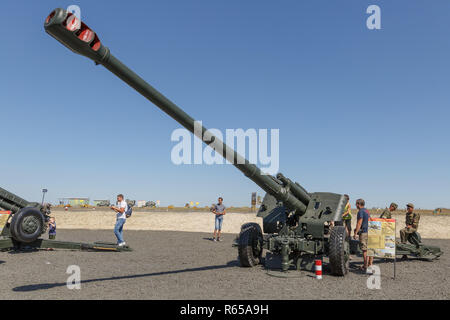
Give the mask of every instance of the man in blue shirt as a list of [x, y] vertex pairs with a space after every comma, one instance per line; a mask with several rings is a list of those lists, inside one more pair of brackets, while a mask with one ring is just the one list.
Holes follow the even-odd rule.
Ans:
[[221, 241], [220, 237], [222, 226], [223, 221], [223, 217], [226, 213], [226, 208], [223, 204], [223, 199], [224, 198], [220, 197], [218, 199], [218, 203], [214, 205], [212, 212], [215, 214], [215, 228], [214, 230], [213, 241], [216, 241], [216, 232], [217, 234], [217, 241]]
[[363, 252], [364, 264], [361, 268], [364, 271], [366, 271], [368, 267], [372, 265], [373, 261], [373, 257], [367, 257], [368, 232], [368, 223], [370, 215], [368, 211], [365, 207], [365, 201], [362, 199], [358, 199], [356, 202], [356, 206], [358, 210], [357, 219], [357, 224], [354, 233], [354, 240], [358, 234], [359, 237], [360, 247]]
[[55, 219], [54, 217], [50, 217], [48, 224], [49, 228], [49, 239], [51, 240], [55, 240], [56, 236], [56, 224]]

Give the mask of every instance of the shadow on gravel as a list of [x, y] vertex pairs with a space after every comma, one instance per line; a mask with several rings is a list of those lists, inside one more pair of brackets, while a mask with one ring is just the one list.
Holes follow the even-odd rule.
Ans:
[[[204, 237], [201, 239], [209, 241], [213, 241], [215, 240], [211, 237]], [[222, 239], [217, 242], [224, 242], [223, 238], [220, 238]]]
[[38, 252], [40, 250], [36, 249], [30, 249], [14, 250], [15, 249], [8, 251], [7, 254], [14, 255], [20, 255], [25, 254]]
[[[224, 265], [206, 266], [204, 267], [192, 268], [160, 272], [142, 274], [125, 276], [120, 276], [104, 278], [93, 279], [85, 280], [80, 281], [81, 284], [106, 281], [110, 281], [126, 279], [130, 279], [155, 276], [175, 274], [188, 272], [192, 272], [213, 270], [229, 268], [238, 267], [239, 265], [238, 261], [234, 260], [235, 261], [231, 261]], [[26, 292], [42, 290], [46, 290], [58, 287], [63, 287], [67, 285], [66, 281], [63, 283], [55, 283], [35, 284], [16, 287], [11, 290], [18, 292]]]

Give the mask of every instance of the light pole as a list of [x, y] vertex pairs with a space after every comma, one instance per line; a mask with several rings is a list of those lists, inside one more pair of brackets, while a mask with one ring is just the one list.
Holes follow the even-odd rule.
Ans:
[[46, 189], [42, 189], [43, 196], [42, 197], [42, 204], [41, 202], [42, 206], [44, 204], [45, 192], [46, 194], [48, 190]]

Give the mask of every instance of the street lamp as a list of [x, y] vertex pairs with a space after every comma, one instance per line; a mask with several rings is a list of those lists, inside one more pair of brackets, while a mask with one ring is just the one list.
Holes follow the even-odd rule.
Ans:
[[42, 189], [43, 196], [42, 197], [42, 206], [44, 204], [45, 192], [46, 194], [48, 190], [46, 189]]

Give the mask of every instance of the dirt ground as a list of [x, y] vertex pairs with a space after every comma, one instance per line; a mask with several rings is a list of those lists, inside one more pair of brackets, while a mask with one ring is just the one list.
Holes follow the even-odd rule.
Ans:
[[[177, 231], [200, 232], [212, 232], [214, 227], [214, 215], [209, 212], [150, 212], [136, 211], [126, 223], [126, 230], [156, 230]], [[113, 228], [115, 221], [115, 215], [113, 211], [109, 210], [91, 210], [85, 211], [54, 211], [53, 215], [56, 219], [58, 229], [87, 229], [110, 230]], [[450, 239], [450, 216], [446, 215], [440, 216], [422, 215], [420, 220], [419, 231], [423, 238], [438, 239]], [[239, 233], [241, 225], [248, 222], [253, 222], [262, 223], [262, 219], [257, 217], [255, 213], [227, 213], [224, 218], [223, 229], [223, 233]], [[404, 227], [404, 215], [393, 215], [398, 222], [397, 229], [397, 235], [399, 238], [399, 230]], [[356, 219], [352, 219], [354, 229], [356, 223]]]
[[[2, 280], [0, 284], [0, 299], [365, 299], [450, 299], [450, 240], [423, 239], [426, 243], [440, 246], [444, 253], [440, 260], [432, 262], [413, 260], [396, 262], [397, 278], [393, 279], [393, 263], [376, 260], [375, 264], [381, 267], [381, 289], [367, 289], [368, 275], [359, 273], [355, 267], [361, 263], [361, 258], [354, 256], [351, 262], [352, 269], [346, 277], [336, 277], [328, 274], [327, 260], [324, 261], [324, 278], [317, 281], [310, 272], [294, 272], [291, 278], [279, 278], [268, 275], [264, 267], [241, 268], [237, 261], [237, 250], [230, 245], [237, 234], [225, 234], [223, 242], [214, 242], [209, 239], [210, 233], [162, 231], [135, 231], [125, 230], [125, 240], [135, 250], [131, 252], [87, 252], [56, 250], [25, 253], [0, 252], [0, 267], [2, 271]], [[63, 240], [90, 242], [97, 241], [114, 241], [112, 230], [78, 230], [58, 229], [57, 238]], [[69, 276], [66, 272], [69, 265], [79, 265], [81, 273], [81, 289], [67, 289], [66, 282]]]

